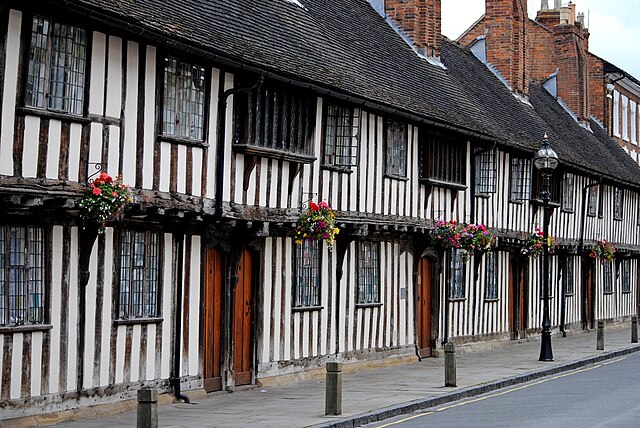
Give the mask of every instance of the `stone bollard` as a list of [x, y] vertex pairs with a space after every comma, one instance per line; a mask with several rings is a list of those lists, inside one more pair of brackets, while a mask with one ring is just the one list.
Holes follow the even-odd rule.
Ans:
[[631, 329], [631, 343], [638, 343], [638, 331], [637, 327], [638, 321], [638, 317], [636, 316], [632, 316]]
[[444, 346], [445, 358], [445, 387], [457, 387], [456, 376], [456, 371], [455, 348], [455, 344], [447, 342]]
[[325, 415], [342, 415], [342, 363], [334, 362], [326, 362], [326, 377], [325, 400]]
[[158, 399], [158, 391], [154, 388], [142, 388], [137, 391], [137, 399], [138, 403], [137, 408], [137, 428], [158, 428], [158, 407], [157, 403]]
[[598, 321], [597, 326], [597, 344], [596, 349], [599, 350], [604, 350], [604, 321]]

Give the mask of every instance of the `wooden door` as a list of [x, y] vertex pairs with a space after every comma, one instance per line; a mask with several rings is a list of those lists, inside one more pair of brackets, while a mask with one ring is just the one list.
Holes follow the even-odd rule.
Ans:
[[236, 386], [251, 384], [252, 354], [252, 315], [253, 310], [252, 287], [252, 256], [250, 252], [245, 250], [241, 256], [237, 272], [238, 280], [234, 293], [233, 328], [233, 368]]
[[514, 339], [524, 338], [526, 335], [526, 301], [525, 278], [523, 266], [522, 262], [513, 256], [510, 262], [509, 271], [510, 290], [509, 297], [509, 314], [511, 338]]
[[426, 258], [421, 258], [418, 271], [417, 298], [417, 320], [418, 326], [417, 330], [418, 350], [420, 357], [429, 357], [432, 355], [431, 350], [431, 296], [432, 264], [430, 260]]
[[584, 282], [583, 293], [584, 298], [583, 311], [583, 329], [594, 329], [594, 289], [595, 285], [594, 283], [595, 265], [591, 261], [587, 259], [584, 264], [586, 277]]
[[221, 253], [216, 249], [211, 248], [206, 251], [206, 271], [204, 301], [204, 389], [208, 392], [222, 390], [221, 373], [221, 322], [223, 279], [223, 262]]

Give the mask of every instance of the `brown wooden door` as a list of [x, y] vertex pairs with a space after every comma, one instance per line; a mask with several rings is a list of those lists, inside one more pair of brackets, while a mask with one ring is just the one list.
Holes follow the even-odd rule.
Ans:
[[595, 265], [588, 259], [584, 264], [586, 272], [586, 278], [584, 290], [583, 320], [584, 329], [594, 328], [594, 283]]
[[418, 327], [417, 329], [418, 351], [421, 357], [431, 357], [431, 295], [432, 263], [426, 258], [421, 258], [418, 273], [417, 300], [417, 317]]
[[526, 333], [526, 303], [525, 276], [522, 262], [513, 257], [511, 260], [509, 270], [510, 268], [509, 278], [510, 282], [509, 305], [509, 314], [511, 337], [513, 339], [517, 339], [525, 337]]
[[238, 277], [238, 282], [234, 294], [233, 329], [233, 369], [235, 377], [235, 383], [237, 386], [251, 383], [252, 348], [251, 345], [252, 330], [251, 332], [253, 307], [252, 296], [252, 256], [250, 252], [246, 250], [242, 253], [240, 260], [237, 273]]
[[211, 248], [206, 251], [206, 271], [204, 303], [204, 389], [208, 392], [222, 389], [221, 374], [221, 321], [223, 278], [223, 263], [221, 253], [216, 249]]

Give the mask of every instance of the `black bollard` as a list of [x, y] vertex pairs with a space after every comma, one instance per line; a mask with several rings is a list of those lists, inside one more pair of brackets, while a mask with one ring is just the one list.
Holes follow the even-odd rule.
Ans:
[[447, 342], [444, 346], [445, 358], [445, 387], [457, 387], [456, 374], [455, 346], [455, 344]]
[[598, 321], [597, 326], [597, 344], [596, 349], [599, 350], [604, 350], [604, 321]]
[[342, 363], [334, 362], [328, 362], [326, 365], [326, 377], [325, 400], [325, 415], [342, 415]]
[[632, 316], [631, 329], [631, 343], [638, 343], [638, 331], [637, 327], [638, 321], [638, 317], [636, 316]]

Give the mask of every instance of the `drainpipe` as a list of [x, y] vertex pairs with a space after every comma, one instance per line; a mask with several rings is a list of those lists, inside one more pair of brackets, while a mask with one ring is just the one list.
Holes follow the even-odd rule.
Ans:
[[[258, 78], [257, 82], [252, 86], [237, 88], [232, 88], [223, 92], [218, 101], [216, 142], [217, 146], [216, 155], [216, 182], [215, 205], [215, 216], [218, 220], [222, 218], [223, 214], [223, 195], [224, 167], [224, 156], [225, 142], [226, 124], [225, 115], [226, 117], [227, 101], [228, 97], [235, 94], [248, 93], [261, 87], [266, 76], [263, 72]], [[224, 85], [224, 77], [221, 81], [221, 85]]]
[[190, 399], [181, 393], [180, 376], [181, 347], [182, 321], [182, 297], [183, 289], [182, 284], [183, 278], [184, 234], [181, 230], [176, 236], [178, 241], [177, 256], [177, 272], [176, 295], [175, 303], [176, 305], [174, 325], [174, 360], [172, 377], [171, 382], [173, 383], [175, 399], [182, 400], [186, 403], [190, 403]]
[[90, 277], [90, 271], [89, 266], [91, 258], [92, 250], [98, 236], [98, 228], [93, 222], [88, 222], [79, 232], [79, 255], [78, 314], [78, 335], [77, 344], [78, 348], [77, 361], [77, 382], [76, 389], [79, 394], [83, 391], [84, 375], [85, 337], [86, 333], [86, 309], [87, 305], [86, 298], [86, 290]]

